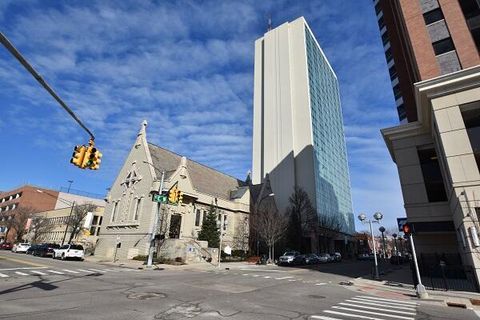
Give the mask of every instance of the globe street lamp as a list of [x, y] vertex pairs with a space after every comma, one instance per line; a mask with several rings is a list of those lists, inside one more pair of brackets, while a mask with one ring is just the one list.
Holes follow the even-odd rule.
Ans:
[[393, 239], [394, 237], [394, 252], [396, 256], [398, 255], [397, 250], [397, 238], [398, 236], [395, 232], [394, 234], [392, 234]]
[[364, 224], [368, 223], [370, 228], [370, 232], [372, 237], [373, 249], [374, 256], [375, 274], [375, 279], [378, 280], [379, 278], [378, 263], [376, 251], [376, 247], [375, 240], [373, 232], [372, 223], [379, 223], [379, 221], [383, 218], [383, 214], [379, 212], [375, 212], [377, 213], [374, 213], [373, 218], [376, 220], [370, 220], [372, 219], [367, 220], [367, 216], [363, 213], [359, 214], [358, 219]]
[[384, 233], [386, 229], [382, 226], [379, 229], [379, 230], [382, 234], [383, 250], [383, 258], [386, 259], [386, 251], [385, 238]]

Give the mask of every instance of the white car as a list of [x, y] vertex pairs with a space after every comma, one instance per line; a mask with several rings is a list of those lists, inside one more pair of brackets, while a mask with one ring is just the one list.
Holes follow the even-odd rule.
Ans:
[[26, 253], [26, 251], [30, 248], [31, 244], [29, 243], [18, 243], [14, 245], [12, 249], [12, 252], [19, 253]]
[[82, 261], [84, 260], [84, 250], [82, 246], [80, 245], [69, 244], [61, 246], [59, 249], [54, 249], [53, 258], [56, 259], [63, 259], [61, 260], [70, 259], [78, 259]]

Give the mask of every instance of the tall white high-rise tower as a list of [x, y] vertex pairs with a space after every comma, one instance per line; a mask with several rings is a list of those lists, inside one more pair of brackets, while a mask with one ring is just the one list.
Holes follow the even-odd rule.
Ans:
[[335, 74], [304, 18], [300, 17], [293, 22], [285, 23], [274, 29], [269, 31], [255, 42], [254, 99], [253, 156], [252, 181], [256, 184], [261, 183], [268, 173], [278, 209], [284, 211], [288, 206], [288, 200], [296, 185], [305, 190], [320, 216], [333, 217], [341, 224], [343, 233], [352, 234], [354, 230], [349, 176], [338, 82]]

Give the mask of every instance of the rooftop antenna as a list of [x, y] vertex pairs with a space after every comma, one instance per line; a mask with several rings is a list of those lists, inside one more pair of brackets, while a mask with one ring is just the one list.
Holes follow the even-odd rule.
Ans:
[[268, 24], [267, 28], [267, 32], [271, 30], [272, 30], [272, 23], [271, 14], [268, 14], [267, 17]]

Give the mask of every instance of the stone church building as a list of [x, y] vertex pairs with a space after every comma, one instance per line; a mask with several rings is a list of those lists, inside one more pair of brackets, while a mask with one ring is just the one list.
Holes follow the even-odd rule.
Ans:
[[[180, 257], [187, 263], [197, 262], [210, 258], [215, 259], [215, 255], [206, 242], [196, 240], [205, 216], [212, 205], [215, 207], [219, 226], [222, 232], [222, 250], [228, 247], [234, 250], [248, 250], [248, 232], [250, 197], [248, 185], [244, 182], [148, 142], [146, 134], [147, 122], [144, 120], [135, 142], [106, 198], [106, 205], [103, 226], [94, 255], [107, 259], [125, 260], [140, 255], [148, 255], [152, 231], [156, 236], [155, 251], [164, 258], [173, 259]], [[175, 183], [183, 193], [183, 201], [180, 205], [163, 204], [153, 201], [153, 196], [159, 192], [163, 171], [164, 175], [163, 191], [168, 191]], [[153, 230], [157, 216], [156, 230]]]

